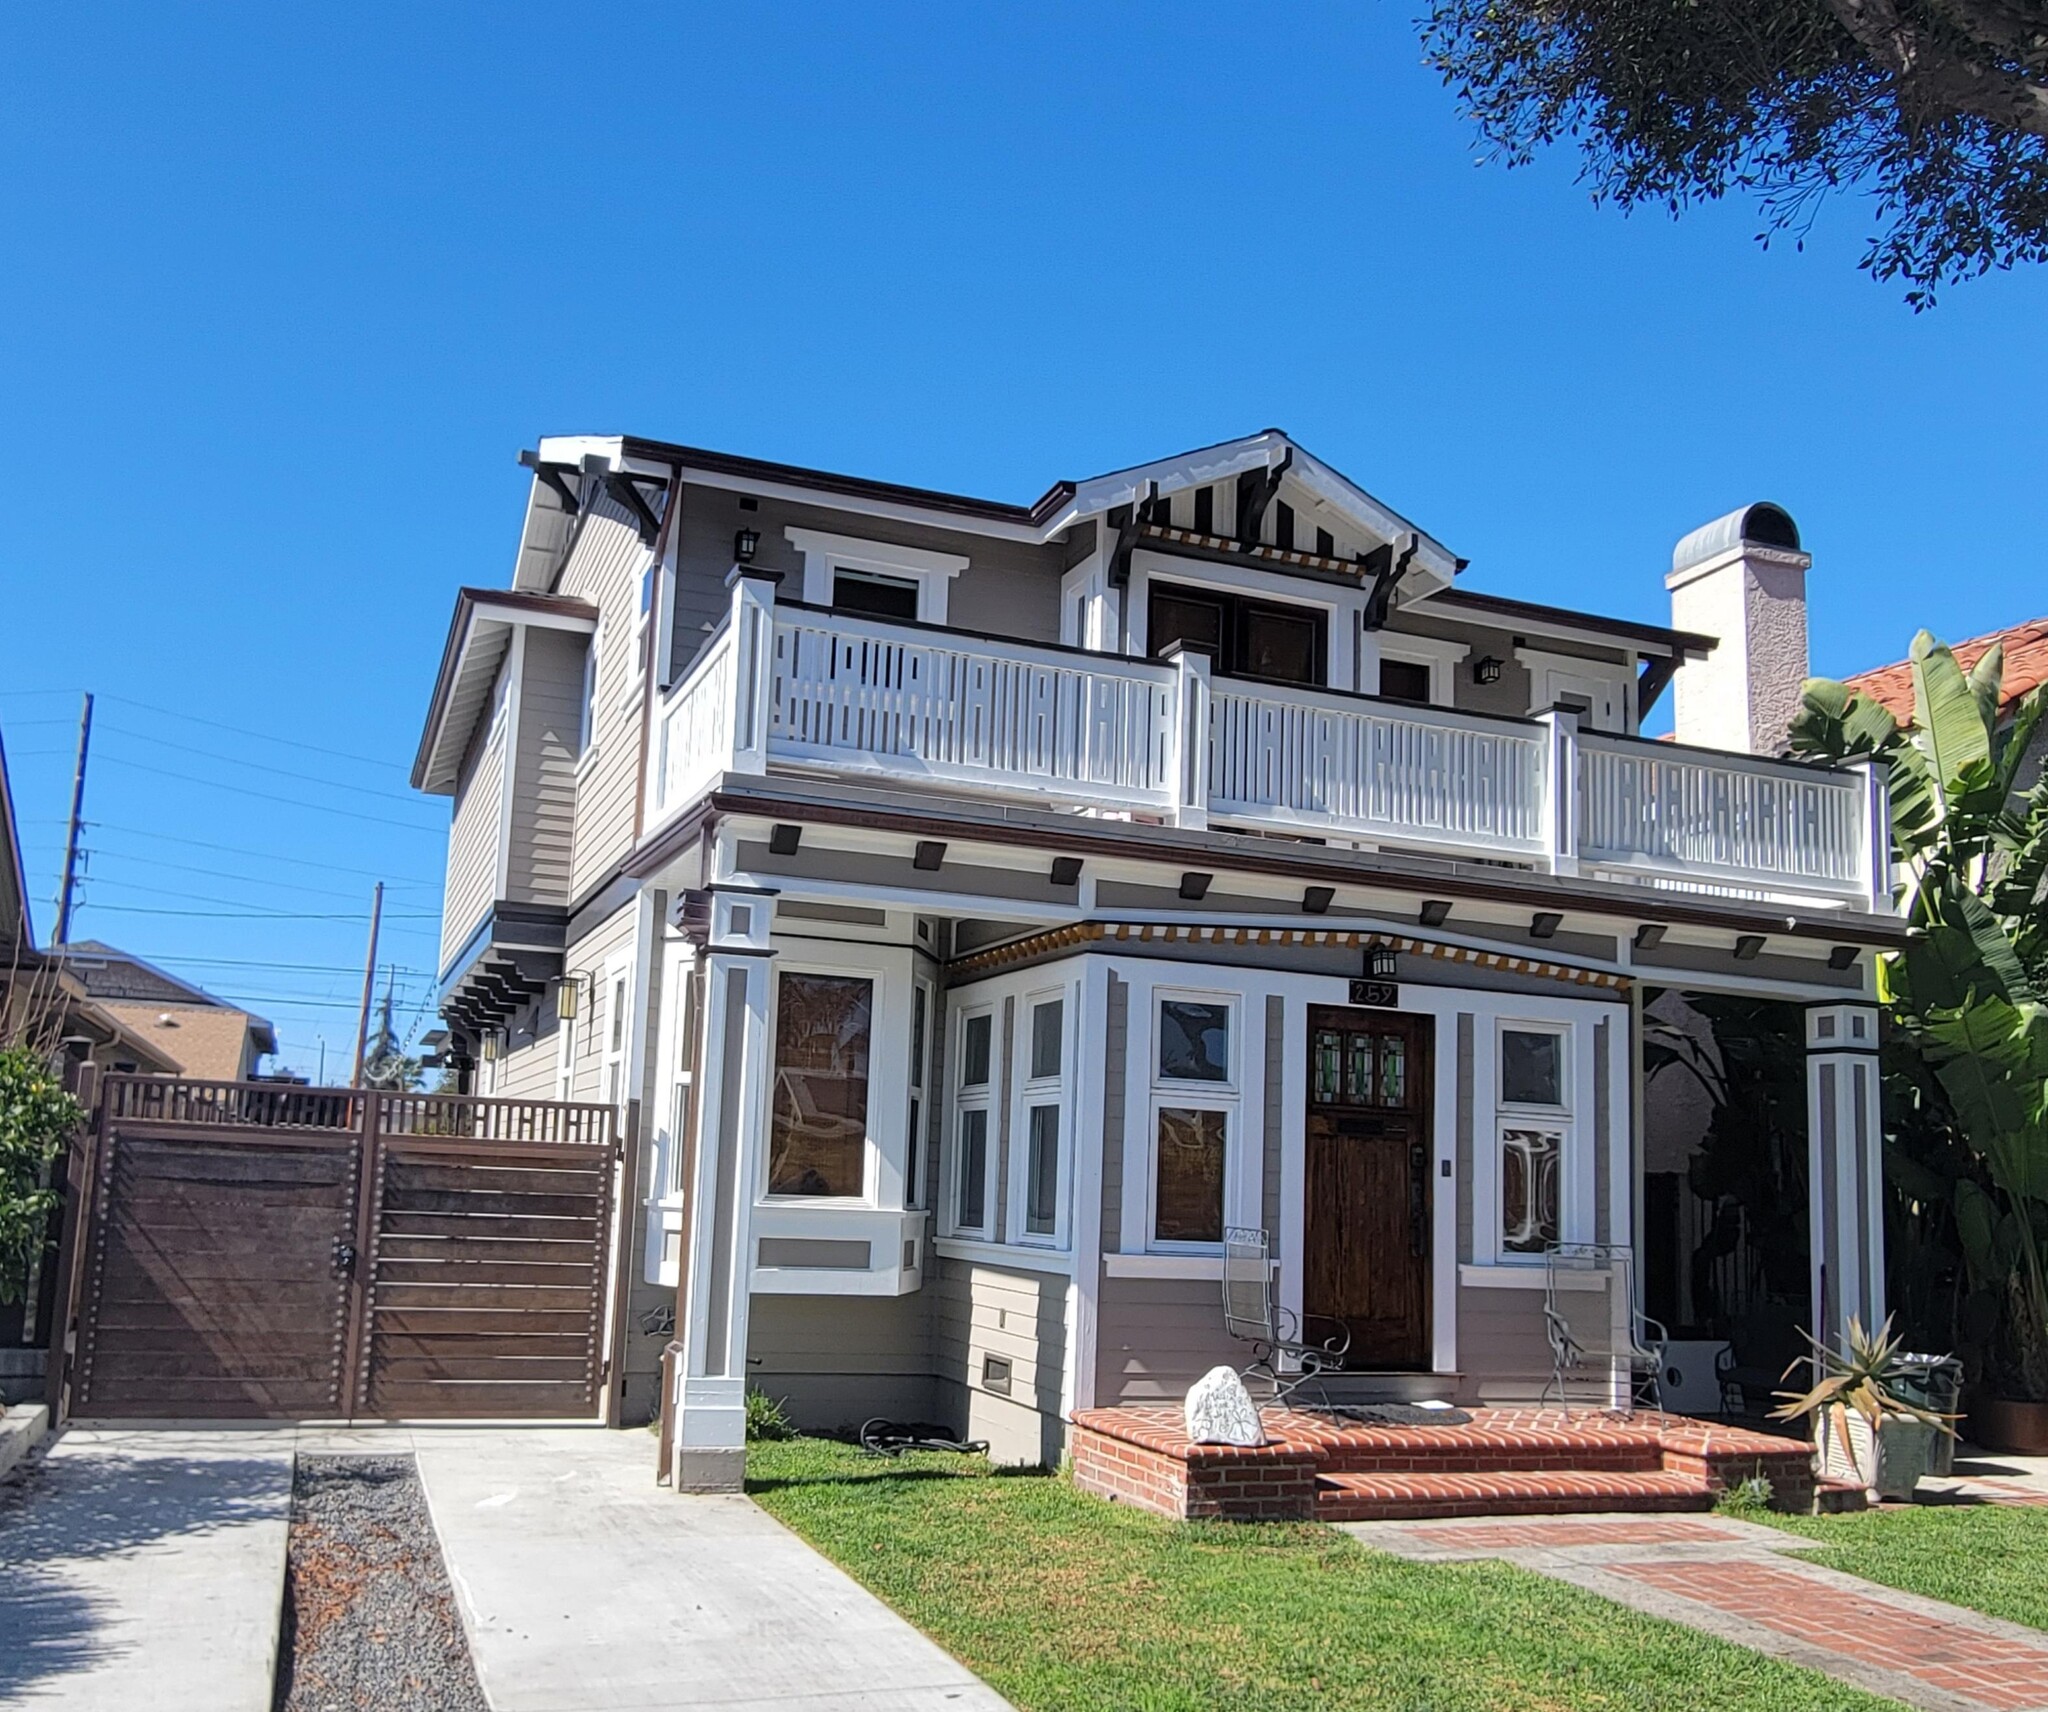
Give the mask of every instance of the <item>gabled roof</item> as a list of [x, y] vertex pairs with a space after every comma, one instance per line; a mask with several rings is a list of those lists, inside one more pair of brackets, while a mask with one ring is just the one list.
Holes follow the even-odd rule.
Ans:
[[413, 788], [433, 794], [454, 794], [477, 720], [487, 703], [514, 631], [524, 624], [591, 634], [598, 626], [599, 610], [590, 603], [563, 597], [522, 592], [460, 588], [411, 779]]
[[[2019, 699], [2048, 680], [2048, 617], [2040, 617], [1954, 645], [1952, 650], [1964, 671], [1971, 670], [1993, 645], [2003, 643], [2005, 653], [2001, 717], [2009, 716]], [[1911, 662], [1901, 662], [1861, 672], [1844, 680], [1847, 685], [1885, 706], [1902, 725], [1910, 725], [1916, 717]]]
[[[244, 1031], [255, 1034], [260, 1053], [277, 1051], [276, 1033], [269, 1020], [230, 1003], [144, 959], [97, 940], [73, 941], [61, 948], [67, 971], [94, 1002], [131, 1032], [140, 1032], [161, 1013], [203, 1010], [215, 1018], [233, 1018], [236, 1038]], [[205, 1026], [217, 1035], [229, 1025], [209, 1020]]]

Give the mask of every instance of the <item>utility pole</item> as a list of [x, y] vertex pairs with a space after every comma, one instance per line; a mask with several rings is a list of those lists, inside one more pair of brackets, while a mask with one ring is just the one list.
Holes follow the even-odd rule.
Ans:
[[83, 697], [62, 879], [53, 942], [58, 948], [68, 943], [78, 859], [82, 809], [87, 770], [94, 701], [92, 694], [86, 693]]
[[362, 1087], [369, 1019], [374, 989], [374, 978], [385, 883], [379, 880], [375, 886], [361, 998], [351, 1086]]
[[323, 1036], [316, 1036], [319, 1049], [319, 1067], [316, 1080], [316, 1086], [325, 1086], [325, 1068], [327, 1045]]

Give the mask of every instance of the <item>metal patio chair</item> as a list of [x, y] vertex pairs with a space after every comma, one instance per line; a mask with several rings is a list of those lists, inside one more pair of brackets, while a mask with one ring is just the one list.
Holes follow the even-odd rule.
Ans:
[[1552, 1377], [1541, 1397], [1546, 1403], [1554, 1388], [1559, 1406], [1569, 1412], [1568, 1380], [1585, 1377], [1604, 1380], [1609, 1406], [1631, 1411], [1638, 1406], [1661, 1408], [1661, 1379], [1668, 1336], [1665, 1326], [1640, 1311], [1634, 1290], [1634, 1253], [1625, 1246], [1584, 1243], [1553, 1243], [1546, 1249], [1544, 1319], [1552, 1360]]
[[[1273, 1401], [1285, 1402], [1303, 1385], [1318, 1381], [1325, 1372], [1342, 1372], [1350, 1341], [1349, 1329], [1339, 1325], [1336, 1336], [1321, 1342], [1306, 1341], [1302, 1321], [1275, 1300], [1268, 1235], [1263, 1229], [1236, 1227], [1225, 1230], [1223, 1284], [1224, 1325], [1230, 1337], [1252, 1345], [1252, 1359], [1241, 1371], [1246, 1377], [1263, 1376], [1273, 1386]], [[1293, 1362], [1292, 1372], [1283, 1366]]]

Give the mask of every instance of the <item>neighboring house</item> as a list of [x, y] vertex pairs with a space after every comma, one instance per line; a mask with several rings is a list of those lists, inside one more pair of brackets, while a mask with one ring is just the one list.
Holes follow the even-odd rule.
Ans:
[[[1802, 1009], [1810, 1048], [1811, 1318], [1883, 1317], [1871, 951], [1897, 945], [1882, 791], [1872, 774], [1774, 759], [1806, 670], [1805, 551], [1782, 509], [1749, 505], [1684, 538], [1669, 577], [1675, 629], [1464, 590], [1452, 551], [1277, 431], [998, 503], [625, 437], [542, 440], [510, 590], [460, 591], [413, 778], [452, 802], [441, 968], [448, 1065], [477, 1094], [639, 1103], [650, 1163], [637, 1195], [630, 1395], [644, 1412], [675, 1301], [677, 1484], [735, 1483], [750, 1381], [821, 1426], [880, 1416], [950, 1422], [1012, 1461], [1056, 1458], [1074, 1408], [1177, 1398], [1211, 1364], [1249, 1359], [1223, 1332], [1218, 1293], [1226, 1228], [1266, 1230], [1284, 1303], [1352, 1333], [1351, 1397], [1531, 1398], [1547, 1375], [1543, 1250], [1557, 1240], [1637, 1246], [1642, 1193], [1641, 988], [1758, 994]], [[1643, 741], [1639, 724], [1675, 678], [1677, 743]]]
[[7, 770], [4, 745], [0, 743], [0, 1045], [26, 1043], [42, 1051], [102, 1067], [164, 1072], [176, 1070], [175, 1060], [108, 1007], [95, 1002], [60, 952], [46, 951], [36, 945]]
[[135, 956], [96, 941], [74, 941], [63, 947], [65, 964], [100, 1008], [116, 1019], [131, 1036], [144, 1040], [181, 1075], [204, 1080], [246, 1080], [258, 1075], [262, 1058], [277, 1051], [276, 1034], [268, 1021], [229, 1004]]
[[[2048, 617], [2042, 617], [1953, 645], [1953, 651], [1963, 670], [1971, 670], [1993, 645], [2003, 645], [2004, 659], [2000, 713], [2002, 721], [2009, 721], [2019, 701], [2048, 681]], [[1901, 725], [1910, 727], [1917, 723], [1911, 664], [1905, 661], [1855, 674], [1844, 682], [1884, 705]], [[2022, 786], [2030, 786], [2039, 775], [2041, 762], [2048, 757], [2048, 724], [2038, 731], [2020, 775]]]

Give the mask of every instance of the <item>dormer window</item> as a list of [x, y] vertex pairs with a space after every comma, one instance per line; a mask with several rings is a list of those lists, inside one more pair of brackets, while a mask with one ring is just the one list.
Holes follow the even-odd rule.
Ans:
[[1223, 589], [1203, 589], [1155, 581], [1150, 584], [1148, 631], [1150, 653], [1159, 658], [1176, 642], [1209, 655], [1216, 671], [1229, 675], [1302, 685], [1326, 684], [1326, 626], [1324, 613], [1304, 606], [1251, 599]]

